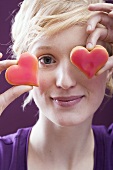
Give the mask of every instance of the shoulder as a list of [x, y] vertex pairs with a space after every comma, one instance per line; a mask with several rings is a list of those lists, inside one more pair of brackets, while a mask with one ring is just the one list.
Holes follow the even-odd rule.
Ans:
[[95, 143], [95, 149], [94, 153], [95, 159], [95, 166], [94, 164], [95, 168], [93, 169], [99, 169], [103, 168], [101, 169], [111, 170], [113, 167], [113, 124], [111, 124], [110, 127], [106, 128], [105, 126], [95, 126], [91, 127], [93, 128]]
[[113, 140], [113, 124], [111, 124], [108, 128], [104, 126], [92, 126], [93, 131], [95, 139], [95, 142], [100, 143], [104, 143], [105, 145], [112, 146]]
[[[0, 169], [5, 169], [6, 166], [6, 169], [9, 165], [9, 167], [12, 166], [11, 164], [13, 161], [13, 164], [18, 160], [16, 160], [17, 158], [17, 154], [19, 159], [19, 157], [21, 158], [24, 154], [25, 156], [27, 142], [28, 140], [28, 138], [31, 128], [22, 128], [24, 129], [19, 129], [16, 133], [1, 137], [0, 138], [0, 162], [3, 162], [0, 165]], [[16, 162], [15, 165], [17, 164]]]
[[112, 140], [113, 140], [113, 124], [111, 124], [108, 128], [102, 125], [103, 126], [92, 126], [92, 127], [95, 137], [97, 136], [101, 138], [101, 139], [104, 138], [108, 138]]
[[4, 145], [11, 145], [16, 142], [19, 138], [24, 139], [26, 138], [31, 128], [29, 127], [30, 128], [26, 128], [18, 129], [16, 133], [11, 134], [1, 137], [0, 138], [0, 146], [1, 144]]

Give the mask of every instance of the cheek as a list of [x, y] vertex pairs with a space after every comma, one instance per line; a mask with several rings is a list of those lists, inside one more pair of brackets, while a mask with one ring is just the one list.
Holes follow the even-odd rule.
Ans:
[[34, 87], [33, 90], [33, 97], [36, 104], [40, 109], [40, 106], [44, 107], [42, 106], [44, 106], [44, 102], [46, 101], [46, 103], [49, 95], [50, 95], [50, 91], [52, 91], [53, 87], [54, 79], [52, 75], [51, 74], [44, 71], [42, 72], [41, 70], [39, 73], [38, 79], [39, 83], [39, 87]]
[[51, 89], [54, 83], [54, 79], [51, 73], [45, 72], [46, 71], [42, 72], [44, 71], [40, 72], [39, 73], [39, 80], [38, 78], [39, 83], [39, 87], [38, 88], [40, 92], [40, 94], [46, 93], [49, 89]]
[[101, 74], [101, 75], [96, 77], [96, 81], [93, 83], [96, 90], [96, 91], [100, 91], [105, 92], [107, 80], [107, 75], [108, 74], [105, 73]]
[[96, 76], [91, 79], [89, 79], [85, 82], [84, 80], [84, 86], [86, 94], [86, 97], [84, 101], [84, 105], [83, 103], [84, 107], [83, 106], [84, 110], [86, 107], [86, 112], [88, 113], [89, 111], [90, 115], [91, 115], [95, 113], [96, 111], [100, 106], [103, 100], [105, 94], [106, 84], [106, 74], [101, 74], [101, 75], [96, 77]]
[[88, 81], [90, 81], [88, 85], [87, 85], [89, 89], [91, 98], [92, 98], [92, 100], [96, 102], [96, 101], [99, 102], [100, 101], [101, 102], [103, 100], [105, 93], [107, 79], [107, 75], [108, 74], [104, 73], [99, 76], [95, 77], [91, 80]]

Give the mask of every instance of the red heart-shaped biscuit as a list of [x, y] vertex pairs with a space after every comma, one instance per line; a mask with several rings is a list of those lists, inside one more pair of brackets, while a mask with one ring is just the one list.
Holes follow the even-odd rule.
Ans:
[[27, 52], [25, 53], [23, 53], [20, 57], [18, 61], [18, 64], [17, 65], [13, 65], [8, 68], [5, 73], [5, 77], [8, 83], [12, 85], [27, 85], [38, 86], [38, 61], [36, 57], [37, 56], [32, 55]]
[[79, 69], [89, 78], [91, 78], [104, 66], [108, 59], [109, 55], [107, 51], [104, 47], [100, 45], [96, 45], [95, 48], [90, 51], [88, 51], [85, 47], [81, 46], [77, 46], [74, 48], [72, 50], [70, 54], [70, 59], [73, 64]]

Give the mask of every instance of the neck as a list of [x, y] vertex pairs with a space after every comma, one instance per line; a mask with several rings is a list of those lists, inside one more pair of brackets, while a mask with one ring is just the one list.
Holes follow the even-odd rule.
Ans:
[[[87, 157], [85, 156], [93, 154], [94, 146], [93, 131], [92, 133], [91, 126], [91, 120], [89, 120], [89, 122], [84, 123], [80, 125], [78, 125], [71, 127], [63, 127], [56, 125], [48, 120], [47, 118], [43, 118], [44, 119], [42, 122], [42, 118], [41, 118], [40, 118], [36, 125], [33, 128], [30, 137], [30, 142], [33, 148], [33, 150], [41, 155], [42, 155], [43, 159], [46, 159], [43, 157], [47, 156], [49, 160], [49, 157], [56, 161], [59, 157], [62, 164], [62, 162], [67, 162], [70, 158], [72, 159], [76, 159], [76, 161], [78, 161], [83, 157]], [[87, 123], [87, 127], [86, 125]]]

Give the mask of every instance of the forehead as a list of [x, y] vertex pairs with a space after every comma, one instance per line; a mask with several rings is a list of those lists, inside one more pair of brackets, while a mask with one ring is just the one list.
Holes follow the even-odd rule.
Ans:
[[72, 48], [71, 49], [76, 46], [81, 45], [85, 46], [87, 37], [88, 37], [88, 34], [86, 32], [86, 26], [82, 26], [82, 27], [78, 25], [71, 27], [54, 34], [55, 35], [52, 35], [48, 37], [46, 35], [42, 37], [33, 44], [31, 49], [32, 49], [33, 52], [36, 49], [41, 49], [43, 50], [44, 48], [49, 49], [53, 47], [54, 48], [64, 49], [68, 49]]

